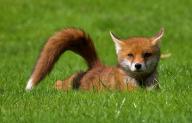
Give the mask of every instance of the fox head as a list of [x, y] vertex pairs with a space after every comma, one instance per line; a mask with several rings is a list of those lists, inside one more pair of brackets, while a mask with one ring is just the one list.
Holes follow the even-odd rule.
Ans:
[[126, 72], [131, 73], [135, 75], [140, 74], [145, 74], [153, 72], [156, 68], [160, 58], [160, 39], [162, 38], [164, 31], [164, 29], [162, 28], [159, 33], [158, 33], [154, 36], [149, 38], [143, 37], [136, 37], [130, 38], [126, 40], [121, 40], [114, 36], [113, 33], [110, 32], [111, 37], [115, 45], [116, 52], [118, 59], [119, 64]]

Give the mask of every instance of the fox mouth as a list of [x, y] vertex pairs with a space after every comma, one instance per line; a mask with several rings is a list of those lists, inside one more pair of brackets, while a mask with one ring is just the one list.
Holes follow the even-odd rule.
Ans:
[[144, 72], [145, 71], [139, 70], [135, 70], [137, 71], [132, 71], [138, 73]]
[[142, 73], [146, 71], [142, 70], [134, 70], [136, 71], [132, 71], [130, 72], [137, 73]]

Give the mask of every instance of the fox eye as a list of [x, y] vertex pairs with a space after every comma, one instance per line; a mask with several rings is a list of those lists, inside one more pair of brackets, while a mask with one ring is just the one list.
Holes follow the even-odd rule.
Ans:
[[131, 53], [130, 52], [127, 56], [131, 58], [135, 56]]
[[144, 53], [143, 57], [144, 55], [144, 58], [148, 58], [148, 57], [152, 56], [152, 53]]

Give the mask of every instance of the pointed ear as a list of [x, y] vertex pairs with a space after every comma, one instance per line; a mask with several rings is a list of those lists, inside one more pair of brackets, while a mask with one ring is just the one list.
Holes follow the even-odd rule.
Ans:
[[163, 37], [164, 33], [164, 28], [161, 28], [159, 32], [153, 37], [152, 38], [152, 44], [155, 45], [160, 45], [161, 38]]
[[121, 49], [122, 48], [122, 44], [123, 42], [116, 38], [112, 32], [110, 30], [110, 35], [112, 39], [115, 44], [116, 53], [118, 54], [118, 53]]

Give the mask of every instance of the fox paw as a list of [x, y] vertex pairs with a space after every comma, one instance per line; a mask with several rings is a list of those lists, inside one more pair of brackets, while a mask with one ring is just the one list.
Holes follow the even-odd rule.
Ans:
[[58, 79], [55, 83], [55, 87], [57, 90], [61, 90], [63, 87], [63, 81], [59, 80]]

